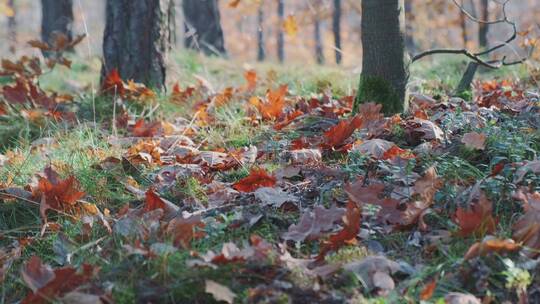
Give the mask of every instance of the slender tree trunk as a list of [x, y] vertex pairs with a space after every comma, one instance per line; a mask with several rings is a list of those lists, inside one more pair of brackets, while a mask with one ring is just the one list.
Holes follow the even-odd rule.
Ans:
[[[487, 48], [488, 44], [488, 33], [489, 29], [488, 27], [489, 25], [484, 23], [480, 23], [479, 26], [479, 45], [481, 49]], [[481, 20], [484, 21], [488, 21], [490, 16], [489, 15], [489, 0], [481, 0], [480, 2], [480, 6]]]
[[217, 0], [183, 0], [183, 8], [185, 19], [185, 28], [186, 32], [185, 39], [185, 46], [192, 49], [199, 50], [208, 55], [226, 55], [224, 36], [221, 24], [221, 19], [218, 2]]
[[284, 34], [283, 30], [284, 16], [285, 7], [284, 0], [277, 0], [278, 5], [277, 6], [278, 21], [277, 38], [277, 53], [279, 62], [283, 62], [284, 60], [285, 55], [284, 50]]
[[321, 65], [325, 63], [324, 52], [323, 47], [323, 43], [321, 35], [321, 23], [318, 15], [317, 13], [314, 17], [314, 33], [315, 47], [315, 51], [316, 59], [317, 63]]
[[[57, 34], [64, 35], [70, 40], [73, 38], [72, 28], [74, 19], [73, 10], [73, 0], [41, 0], [42, 8], [42, 14], [41, 35], [42, 41], [46, 42], [53, 45]], [[46, 57], [49, 54], [45, 53]]]
[[363, 53], [362, 70], [358, 93], [355, 104], [355, 111], [362, 102], [375, 102], [383, 105], [383, 111], [388, 114], [401, 112], [407, 108], [406, 99], [406, 88], [408, 77], [408, 71], [405, 56], [404, 37], [405, 27], [404, 0], [362, 0], [362, 19], [361, 24]]
[[[468, 47], [469, 38], [468, 40], [467, 25], [466, 18], [465, 14], [460, 11], [462, 10], [458, 10], [459, 18], [459, 19], [461, 30], [463, 45], [464, 49]], [[461, 3], [462, 7], [463, 5], [463, 0]]]
[[342, 9], [341, 0], [333, 0], [333, 18], [332, 20], [335, 49], [335, 58], [336, 64], [340, 65], [342, 61], [342, 57], [341, 34], [341, 23]]
[[174, 0], [107, 0], [106, 11], [106, 25], [104, 33], [103, 48], [104, 63], [102, 69], [102, 81], [114, 68], [118, 71], [123, 79], [143, 83], [148, 86], [160, 89], [165, 86], [166, 72], [166, 55], [170, 49], [174, 30]]
[[8, 30], [9, 48], [10, 51], [13, 55], [16, 51], [17, 35], [17, 24], [16, 15], [17, 11], [15, 7], [15, 1], [13, 0], [9, 0], [8, 5], [14, 13], [12, 15], [8, 16], [7, 26]]
[[416, 51], [416, 47], [413, 32], [414, 34], [413, 23], [414, 17], [412, 0], [405, 0], [405, 17], [406, 23], [405, 40], [405, 44], [407, 51], [411, 54], [415, 53]]
[[262, 1], [258, 8], [257, 23], [257, 44], [258, 48], [257, 59], [259, 61], [264, 61], [266, 56], [264, 36], [264, 10]]

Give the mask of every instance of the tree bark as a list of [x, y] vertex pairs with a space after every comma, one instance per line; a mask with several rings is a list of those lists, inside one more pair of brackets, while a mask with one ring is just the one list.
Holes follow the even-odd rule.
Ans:
[[[66, 36], [68, 40], [72, 40], [73, 36], [72, 30], [74, 18], [73, 11], [73, 0], [41, 0], [42, 10], [42, 14], [41, 35], [42, 41], [54, 45], [56, 35], [61, 34]], [[49, 54], [45, 53], [46, 57]]]
[[321, 35], [321, 23], [318, 15], [317, 13], [314, 17], [314, 33], [315, 47], [315, 51], [316, 59], [317, 63], [321, 65], [325, 63], [324, 52], [323, 47], [323, 43]]
[[10, 7], [13, 12], [12, 16], [8, 16], [7, 28], [8, 28], [9, 48], [10, 51], [13, 55], [16, 51], [17, 35], [17, 24], [16, 15], [17, 11], [15, 7], [15, 1], [13, 0], [9, 0], [7, 5]]
[[382, 104], [384, 112], [388, 114], [399, 113], [407, 108], [406, 100], [406, 87], [408, 79], [408, 70], [405, 57], [404, 37], [405, 27], [404, 0], [362, 0], [362, 20], [361, 24], [363, 53], [362, 68], [358, 93], [355, 104], [355, 111], [360, 104], [366, 102], [374, 102]]
[[416, 52], [416, 47], [414, 39], [414, 34], [413, 36], [414, 30], [412, 24], [413, 19], [414, 21], [413, 7], [412, 0], [405, 0], [405, 21], [406, 19], [405, 44], [406, 48], [410, 54], [412, 54]]
[[166, 73], [166, 57], [174, 38], [174, 0], [107, 0], [106, 11], [106, 25], [104, 33], [103, 48], [104, 61], [101, 74], [102, 82], [112, 69], [117, 69], [123, 79], [143, 83], [150, 87], [161, 89], [165, 87]]
[[285, 7], [284, 0], [277, 0], [278, 27], [277, 32], [277, 53], [279, 62], [284, 62], [285, 53], [284, 50], [284, 34], [283, 30], [284, 16]]
[[[483, 49], [487, 48], [488, 44], [488, 33], [489, 29], [488, 27], [489, 25], [484, 23], [480, 23], [479, 26], [479, 45], [481, 49]], [[480, 2], [480, 6], [481, 20], [484, 21], [488, 21], [489, 19], [489, 0], [481, 0]]]
[[201, 51], [208, 55], [226, 55], [224, 36], [221, 24], [221, 20], [218, 2], [217, 0], [183, 0], [183, 8], [185, 19], [185, 47]]
[[264, 15], [263, 4], [262, 1], [258, 8], [257, 23], [257, 43], [258, 49], [257, 56], [257, 60], [261, 62], [264, 61], [266, 56], [264, 36]]
[[342, 57], [341, 34], [341, 21], [342, 11], [341, 0], [333, 0], [333, 18], [332, 20], [335, 49], [335, 58], [336, 64], [340, 65], [342, 61]]

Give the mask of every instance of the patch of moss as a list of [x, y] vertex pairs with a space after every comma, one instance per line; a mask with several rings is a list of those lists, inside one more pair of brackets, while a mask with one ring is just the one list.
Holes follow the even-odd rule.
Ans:
[[362, 75], [360, 78], [360, 82], [357, 96], [354, 104], [353, 111], [355, 114], [358, 110], [360, 104], [368, 102], [374, 102], [382, 105], [382, 111], [386, 114], [394, 114], [403, 112], [406, 108], [405, 101], [401, 100], [399, 95], [392, 86], [392, 85], [385, 80], [379, 77], [368, 76]]

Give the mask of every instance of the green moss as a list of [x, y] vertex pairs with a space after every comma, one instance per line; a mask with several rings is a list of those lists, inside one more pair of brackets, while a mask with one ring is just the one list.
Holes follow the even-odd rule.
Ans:
[[385, 80], [379, 77], [367, 76], [362, 75], [360, 78], [360, 82], [357, 96], [354, 105], [353, 112], [356, 113], [361, 103], [374, 102], [382, 105], [382, 111], [386, 114], [394, 114], [403, 112], [405, 109], [405, 103], [399, 96], [398, 92]]

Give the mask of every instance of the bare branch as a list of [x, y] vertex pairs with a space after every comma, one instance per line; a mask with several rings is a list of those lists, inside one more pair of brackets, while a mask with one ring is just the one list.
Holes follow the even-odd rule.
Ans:
[[506, 11], [506, 7], [510, 0], [505, 0], [501, 3], [497, 2], [502, 6], [502, 12], [503, 16], [501, 19], [493, 20], [482, 20], [477, 18], [467, 11], [462, 4], [461, 4], [456, 0], [452, 0], [454, 3], [461, 11], [465, 15], [472, 21], [483, 24], [499, 24], [504, 23], [510, 25], [512, 29], [512, 35], [503, 42], [480, 52], [474, 53], [466, 49], [434, 49], [425, 51], [414, 56], [411, 60], [412, 63], [430, 55], [441, 54], [458, 54], [466, 56], [479, 64], [488, 68], [495, 69], [505, 66], [519, 64], [525, 62], [528, 58], [528, 56], [511, 62], [506, 62], [506, 56], [499, 60], [486, 61], [480, 57], [487, 55], [508, 45], [517, 38], [517, 27], [515, 22], [509, 20]]

